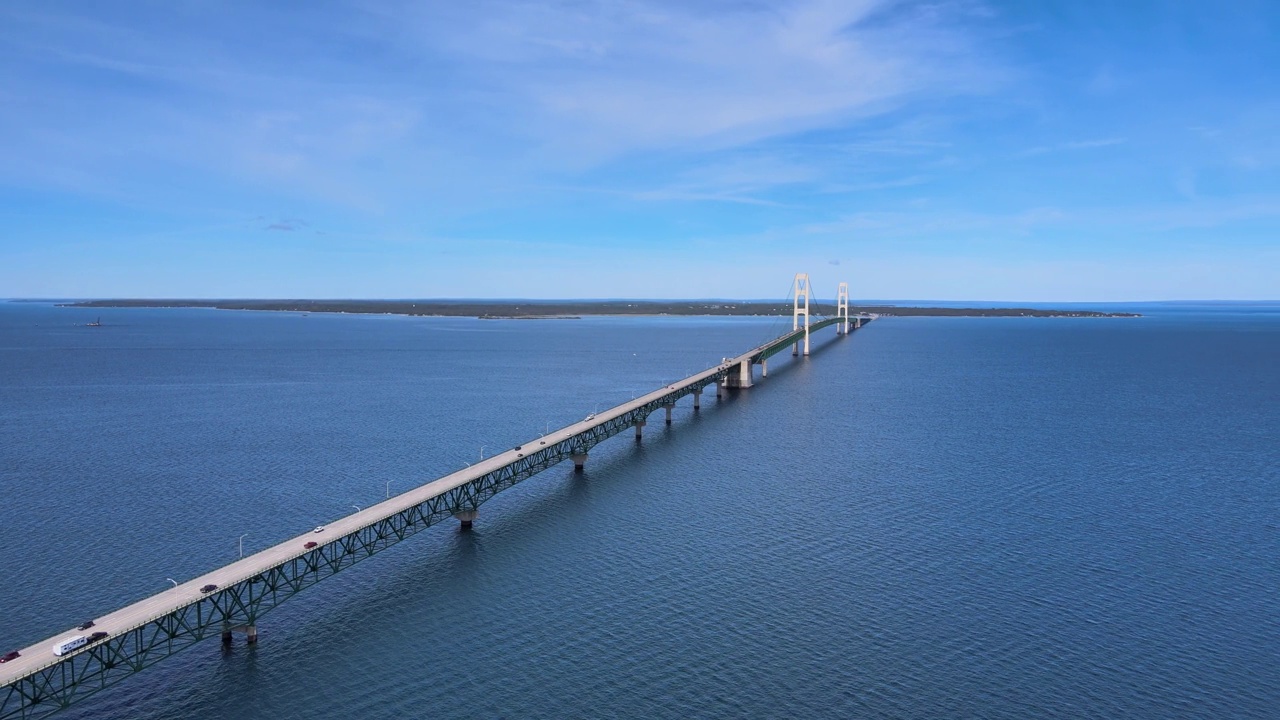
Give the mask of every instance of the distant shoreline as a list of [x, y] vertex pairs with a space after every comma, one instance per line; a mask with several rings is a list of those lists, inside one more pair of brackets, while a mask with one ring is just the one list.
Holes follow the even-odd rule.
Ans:
[[[792, 313], [792, 303], [703, 301], [556, 301], [515, 304], [506, 302], [466, 301], [455, 302], [380, 300], [186, 300], [112, 299], [57, 304], [61, 307], [102, 308], [202, 308], [314, 313], [383, 314], [414, 316], [473, 317], [483, 319], [579, 319], [584, 316], [785, 316]], [[1142, 317], [1137, 313], [1114, 313], [1080, 310], [1020, 308], [960, 308], [886, 305], [860, 306], [850, 305], [850, 314], [874, 314], [882, 316], [1096, 318], [1123, 318]], [[815, 303], [810, 309], [814, 315], [834, 316], [837, 312], [833, 304]]]

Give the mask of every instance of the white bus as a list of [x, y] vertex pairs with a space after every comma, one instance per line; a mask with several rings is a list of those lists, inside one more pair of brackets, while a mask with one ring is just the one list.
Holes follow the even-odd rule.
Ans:
[[87, 644], [87, 640], [85, 636], [81, 635], [77, 635], [62, 641], [54, 645], [52, 649], [53, 653], [57, 656], [63, 656]]

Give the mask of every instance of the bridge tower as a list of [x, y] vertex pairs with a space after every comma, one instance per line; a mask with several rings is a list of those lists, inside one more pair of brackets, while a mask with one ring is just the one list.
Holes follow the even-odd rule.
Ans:
[[[804, 356], [808, 356], [810, 347], [809, 340], [809, 310], [810, 288], [809, 277], [807, 273], [796, 273], [793, 283], [793, 331], [800, 329], [800, 316], [804, 315]], [[799, 355], [799, 340], [793, 346], [793, 356]], [[801, 297], [803, 297], [803, 308], [801, 304]]]
[[841, 334], [848, 335], [850, 331], [849, 320], [849, 294], [847, 282], [841, 282], [838, 287], [837, 310], [837, 317], [842, 318], [837, 325], [837, 334]]

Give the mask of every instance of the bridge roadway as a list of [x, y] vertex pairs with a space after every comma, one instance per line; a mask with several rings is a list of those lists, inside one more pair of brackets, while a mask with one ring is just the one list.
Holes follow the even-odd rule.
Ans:
[[[227, 642], [231, 628], [248, 632], [255, 640], [257, 617], [305, 587], [452, 514], [469, 524], [482, 500], [570, 457], [579, 468], [591, 446], [630, 427], [643, 426], [649, 414], [713, 384], [730, 384], [731, 377], [781, 351], [804, 335], [803, 327], [689, 377], [535, 439], [372, 506], [328, 523], [319, 532], [312, 530], [98, 618], [88, 631], [69, 630], [20, 650], [20, 657], [0, 665], [0, 719], [44, 717], [211, 634], [221, 634]], [[61, 657], [52, 654], [52, 645], [68, 638], [100, 631], [109, 637]], [[834, 318], [812, 324], [810, 331], [836, 323]], [[200, 588], [212, 584], [218, 589], [204, 594]], [[867, 318], [851, 318], [854, 328]], [[319, 545], [310, 550], [303, 546], [313, 540]]]

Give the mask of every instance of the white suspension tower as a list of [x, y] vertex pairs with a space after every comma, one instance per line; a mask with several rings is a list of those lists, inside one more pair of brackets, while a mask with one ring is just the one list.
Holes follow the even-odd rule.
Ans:
[[847, 282], [843, 282], [838, 285], [837, 315], [841, 320], [837, 325], [837, 333], [846, 335], [850, 333], [849, 320], [849, 291]]
[[[793, 283], [793, 331], [800, 329], [800, 316], [804, 315], [804, 356], [809, 356], [809, 307], [810, 289], [809, 276], [805, 273], [796, 273]], [[799, 340], [793, 346], [793, 356], [799, 355]], [[804, 300], [803, 308], [800, 302], [802, 295]]]

